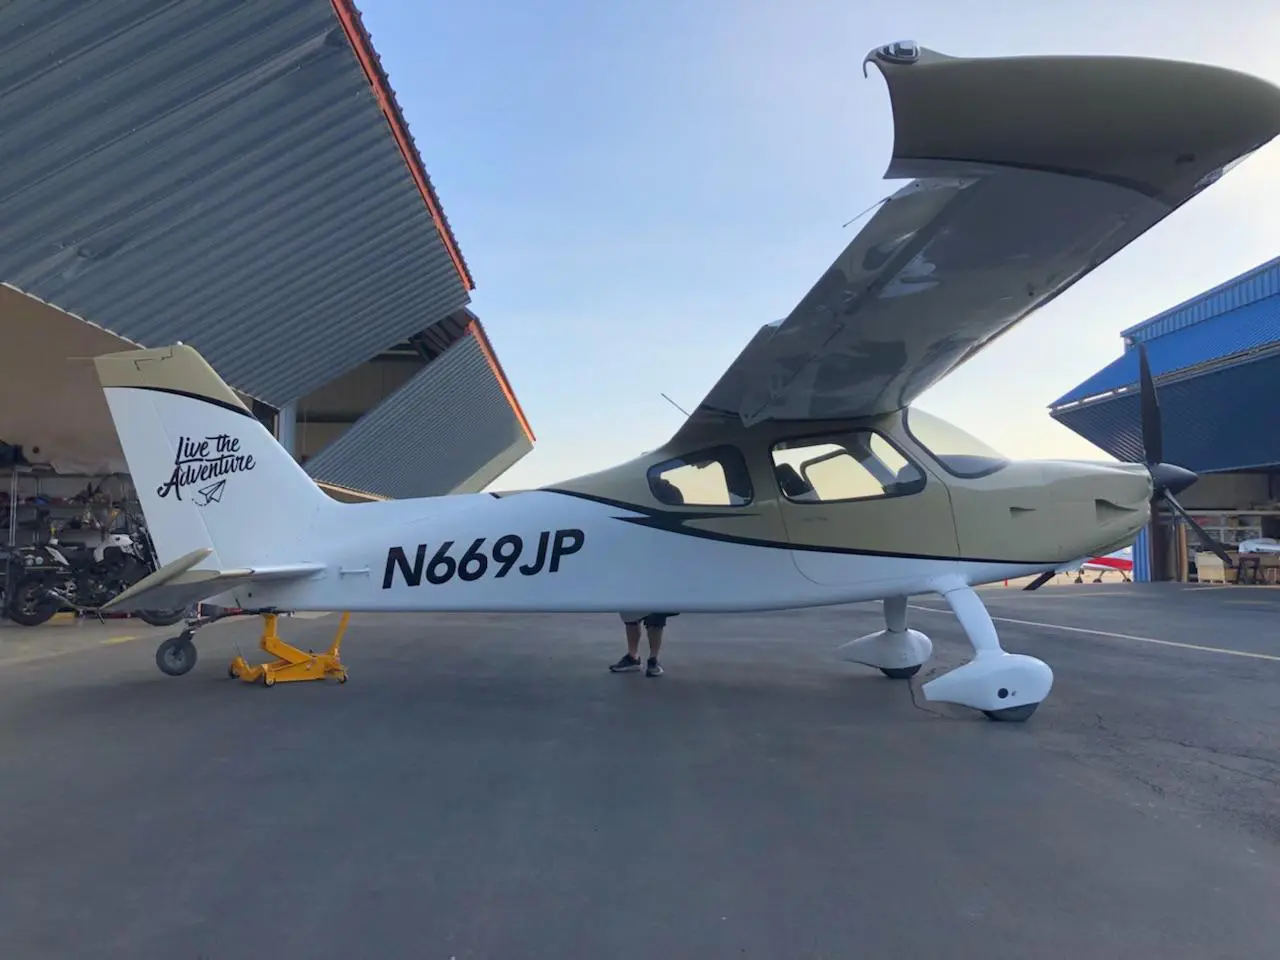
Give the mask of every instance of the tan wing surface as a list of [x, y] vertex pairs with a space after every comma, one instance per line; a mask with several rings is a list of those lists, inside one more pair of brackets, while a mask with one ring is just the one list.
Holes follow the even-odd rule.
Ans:
[[1243, 73], [1202, 65], [1141, 58], [1076, 56], [960, 59], [907, 44], [894, 44], [868, 55], [885, 77], [893, 109], [894, 148], [886, 179], [917, 178], [886, 200], [789, 316], [760, 330], [705, 398], [680, 433], [729, 415], [743, 421], [831, 419], [876, 415], [900, 409], [998, 336], [1101, 264], [1280, 132], [1280, 89]]

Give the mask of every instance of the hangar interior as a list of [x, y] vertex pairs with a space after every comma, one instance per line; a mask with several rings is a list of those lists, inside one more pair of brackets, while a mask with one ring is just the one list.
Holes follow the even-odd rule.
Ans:
[[1197, 580], [1205, 582], [1280, 582], [1280, 554], [1245, 553], [1242, 567], [1239, 543], [1265, 538], [1280, 540], [1280, 434], [1268, 415], [1280, 405], [1280, 256], [1122, 332], [1124, 353], [1050, 405], [1051, 416], [1119, 460], [1142, 462], [1136, 343], [1144, 342], [1158, 392], [1164, 432], [1164, 459], [1202, 474], [1198, 481], [1178, 496], [1179, 502], [1227, 551], [1236, 566], [1225, 569], [1220, 559], [1206, 551], [1185, 524], [1172, 522], [1167, 508], [1162, 509], [1134, 546], [1134, 573], [1137, 580]]
[[195, 347], [328, 494], [344, 502], [481, 491], [531, 450], [535, 437], [480, 318], [469, 308], [475, 282], [368, 34], [352, 0], [280, 0], [271, 4], [163, 4], [125, 0], [111, 4], [0, 4], [0, 124], [7, 132], [0, 156], [0, 452], [0, 504], [8, 521], [5, 557], [62, 529], [101, 526], [122, 507], [140, 513], [90, 357], [109, 352], [183, 342]]

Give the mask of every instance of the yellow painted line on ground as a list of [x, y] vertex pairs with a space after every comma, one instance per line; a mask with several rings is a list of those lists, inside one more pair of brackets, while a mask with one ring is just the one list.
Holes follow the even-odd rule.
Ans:
[[[1213, 647], [1085, 628], [995, 616], [991, 616], [992, 621], [1098, 636], [1108, 638], [1133, 641], [1190, 650], [1276, 662], [1280, 662], [1280, 655], [1275, 655], [1237, 650], [1228, 648]], [[912, 609], [936, 613], [955, 614], [948, 608], [940, 608], [909, 604]]]
[[139, 639], [136, 635], [126, 635], [122, 636], [112, 637], [100, 641], [100, 645], [109, 645], [120, 644]]

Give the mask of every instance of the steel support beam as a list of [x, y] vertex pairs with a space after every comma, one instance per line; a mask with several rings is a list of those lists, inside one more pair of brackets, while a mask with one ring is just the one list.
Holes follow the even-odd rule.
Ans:
[[279, 408], [276, 420], [276, 432], [277, 440], [292, 457], [297, 458], [296, 436], [297, 414], [297, 401], [292, 401]]

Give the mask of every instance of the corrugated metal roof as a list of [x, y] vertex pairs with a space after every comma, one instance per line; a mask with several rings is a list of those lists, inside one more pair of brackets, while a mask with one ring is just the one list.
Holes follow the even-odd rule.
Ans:
[[[1280, 409], [1280, 352], [1263, 357], [1223, 366], [1202, 374], [1158, 385], [1164, 435], [1164, 459], [1200, 473], [1250, 468], [1280, 464], [1280, 432], [1270, 426], [1273, 411]], [[1115, 394], [1108, 399], [1052, 411], [1052, 417], [1116, 458], [1133, 462], [1143, 460], [1137, 391]]]
[[379, 55], [374, 48], [371, 36], [353, 0], [330, 0], [349, 38], [392, 129], [402, 153], [421, 192], [453, 261], [468, 290], [474, 289], [475, 285], [431, 180], [427, 173], [414, 139], [408, 127]]
[[0, 8], [0, 279], [144, 346], [181, 340], [195, 345], [234, 387], [276, 406], [291, 401], [466, 304], [469, 293], [331, 0], [203, 0], [198, 4], [140, 0], [95, 3], [18, 0]]
[[306, 471], [318, 481], [386, 497], [401, 498], [441, 495], [476, 486], [476, 471], [496, 472], [478, 486], [484, 487], [533, 447], [492, 369], [474, 324], [470, 334], [457, 342], [305, 464]]
[[1280, 257], [1277, 257], [1184, 302], [1121, 332], [1123, 338], [1149, 341], [1262, 299], [1280, 294]]
[[[1264, 299], [1255, 299], [1245, 305], [1200, 321], [1145, 342], [1153, 377], [1192, 371], [1204, 365], [1234, 361], [1248, 356], [1280, 350], [1280, 291]], [[1136, 388], [1138, 377], [1137, 351], [1131, 349], [1050, 405], [1056, 408], [1127, 387]]]

